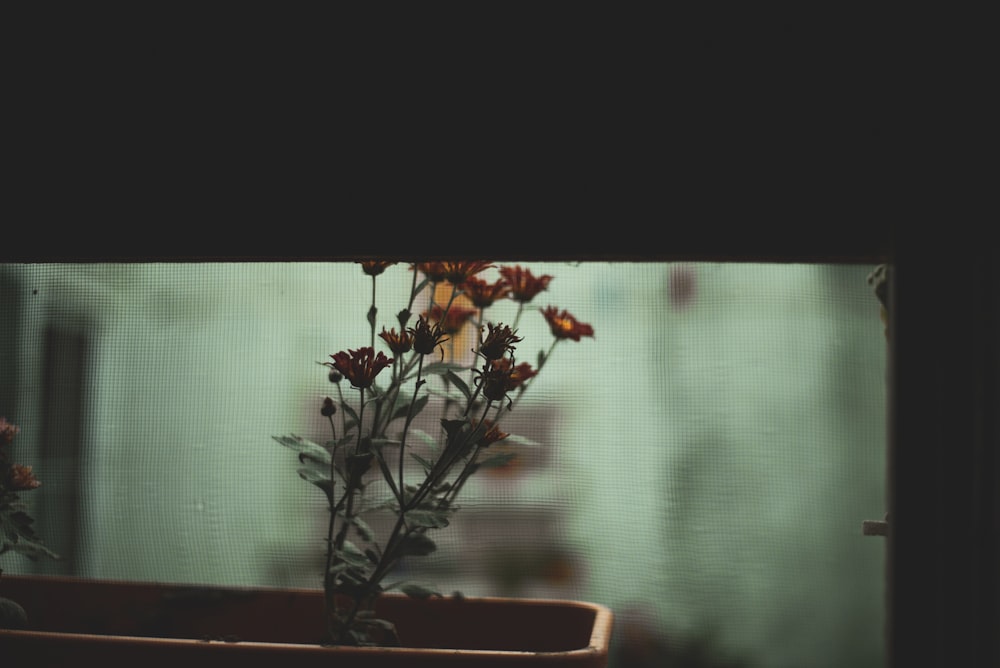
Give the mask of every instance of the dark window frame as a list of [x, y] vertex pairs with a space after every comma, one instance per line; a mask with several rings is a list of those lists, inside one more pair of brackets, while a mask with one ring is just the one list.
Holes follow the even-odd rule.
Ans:
[[1000, 409], [1000, 252], [984, 231], [970, 237], [929, 225], [927, 233], [900, 233], [876, 223], [818, 225], [814, 226], [688, 223], [682, 236], [668, 232], [677, 227], [655, 221], [568, 234], [558, 225], [543, 236], [544, 224], [530, 224], [483, 226], [493, 236], [440, 240], [441, 224], [412, 225], [429, 239], [414, 246], [408, 236], [384, 230], [379, 234], [338, 236], [335, 230], [319, 225], [311, 236], [282, 247], [271, 238], [256, 248], [225, 246], [205, 249], [203, 238], [176, 238], [171, 247], [137, 252], [79, 247], [9, 255], [2, 261], [268, 261], [315, 261], [371, 257], [420, 260], [491, 255], [494, 260], [711, 261], [893, 264], [889, 368], [890, 390], [887, 443], [889, 531], [887, 539], [886, 667], [926, 666], [992, 668], [1000, 664], [1000, 461], [997, 450]]

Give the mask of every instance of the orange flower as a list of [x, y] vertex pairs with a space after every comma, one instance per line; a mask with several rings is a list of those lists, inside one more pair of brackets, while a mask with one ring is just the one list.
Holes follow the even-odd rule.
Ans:
[[527, 269], [517, 265], [498, 268], [499, 272], [509, 286], [511, 299], [523, 303], [528, 303], [540, 292], [546, 290], [549, 283], [553, 277], [549, 275], [543, 275], [537, 278]]
[[376, 354], [372, 347], [363, 347], [356, 350], [342, 351], [330, 356], [334, 361], [325, 365], [333, 367], [351, 382], [352, 386], [361, 389], [370, 387], [378, 373], [393, 362], [393, 358], [387, 358], [381, 351]]
[[394, 328], [388, 331], [383, 327], [382, 331], [379, 335], [382, 339], [386, 341], [389, 346], [391, 351], [396, 355], [404, 354], [410, 351], [412, 347], [412, 336], [404, 330], [403, 332], [397, 334]]
[[550, 306], [544, 309], [540, 309], [550, 327], [552, 334], [558, 339], [571, 339], [579, 342], [582, 336], [594, 337], [594, 331], [591, 325], [579, 322], [570, 313], [564, 310], [560, 313], [556, 307]]

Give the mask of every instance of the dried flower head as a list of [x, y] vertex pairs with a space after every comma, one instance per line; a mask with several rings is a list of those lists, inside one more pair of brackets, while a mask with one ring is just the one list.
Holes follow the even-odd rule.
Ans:
[[513, 344], [522, 341], [522, 337], [516, 336], [516, 332], [502, 323], [495, 325], [491, 322], [486, 324], [489, 331], [485, 338], [482, 335], [484, 328], [480, 328], [480, 336], [481, 340], [478, 353], [488, 360], [498, 360], [512, 352], [515, 348]]
[[413, 350], [422, 355], [429, 355], [440, 345], [449, 339], [437, 321], [432, 325], [426, 317], [421, 314], [415, 326], [407, 329], [407, 332], [411, 335]]

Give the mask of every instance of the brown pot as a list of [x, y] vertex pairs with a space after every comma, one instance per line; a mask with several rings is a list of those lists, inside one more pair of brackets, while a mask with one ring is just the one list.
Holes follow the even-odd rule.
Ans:
[[27, 629], [0, 630], [0, 655], [2, 666], [135, 665], [142, 668], [169, 667], [195, 668], [228, 666], [296, 668], [302, 666], [402, 667], [441, 666], [566, 666], [599, 668], [607, 665], [613, 613], [605, 606], [575, 601], [497, 598], [435, 598], [419, 600], [396, 594], [382, 595], [375, 606], [377, 615], [396, 624], [402, 647], [320, 647], [323, 624], [323, 598], [321, 590], [187, 586], [163, 583], [100, 581], [61, 577], [4, 575], [0, 580], [0, 595], [18, 602], [28, 613]]

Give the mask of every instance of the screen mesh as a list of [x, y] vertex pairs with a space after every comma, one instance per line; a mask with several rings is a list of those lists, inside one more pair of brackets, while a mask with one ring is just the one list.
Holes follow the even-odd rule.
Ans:
[[[883, 518], [885, 501], [885, 340], [878, 304], [866, 279], [873, 267], [857, 265], [624, 262], [525, 263], [534, 274], [554, 277], [518, 320], [520, 360], [533, 362], [553, 338], [538, 308], [553, 305], [594, 326], [594, 336], [561, 343], [503, 427], [532, 442], [495, 447], [516, 457], [471, 479], [453, 524], [434, 535], [439, 549], [430, 557], [405, 563], [402, 574], [449, 593], [583, 599], [609, 605], [617, 615], [612, 666], [881, 666], [884, 652], [884, 540], [861, 534], [862, 521]], [[293, 433], [321, 442], [329, 436], [319, 406], [334, 391], [323, 363], [335, 352], [369, 345], [372, 281], [356, 263], [265, 263], [22, 264], [0, 266], [1, 415], [21, 428], [14, 446], [17, 460], [32, 464], [42, 486], [26, 495], [41, 538], [64, 558], [33, 561], [10, 553], [0, 556], [4, 572], [217, 584], [320, 587], [327, 514], [324, 495], [298, 477], [296, 455], [271, 438]], [[408, 264], [388, 267], [376, 282], [377, 329], [393, 327], [415, 277]], [[516, 316], [513, 302], [498, 304], [487, 318], [510, 323]], [[463, 332], [447, 354], [466, 355], [473, 338]]]

